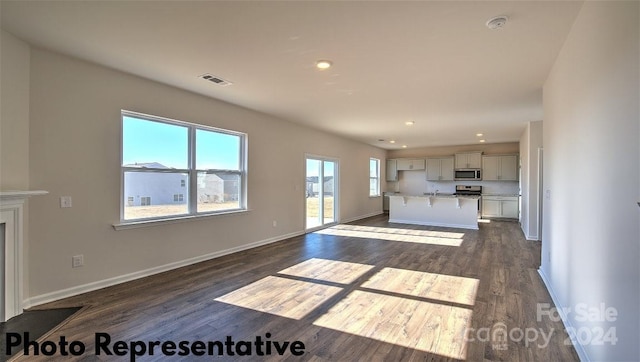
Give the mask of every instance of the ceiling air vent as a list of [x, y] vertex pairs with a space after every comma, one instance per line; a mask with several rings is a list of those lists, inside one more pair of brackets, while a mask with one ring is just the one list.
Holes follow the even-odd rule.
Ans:
[[228, 86], [233, 84], [232, 82], [225, 80], [221, 78], [208, 73], [204, 74], [199, 76], [199, 77], [206, 80], [216, 84], [220, 86]]

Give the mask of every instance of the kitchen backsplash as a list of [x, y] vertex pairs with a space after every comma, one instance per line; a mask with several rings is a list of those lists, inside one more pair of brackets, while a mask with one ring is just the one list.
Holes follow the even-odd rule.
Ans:
[[519, 182], [489, 181], [443, 181], [439, 182], [433, 181], [426, 181], [425, 170], [419, 171], [402, 171], [398, 173], [399, 182], [387, 182], [387, 192], [400, 192], [408, 194], [416, 194], [431, 193], [437, 190], [441, 193], [455, 193], [455, 185], [479, 185], [483, 186], [483, 194], [519, 194]]

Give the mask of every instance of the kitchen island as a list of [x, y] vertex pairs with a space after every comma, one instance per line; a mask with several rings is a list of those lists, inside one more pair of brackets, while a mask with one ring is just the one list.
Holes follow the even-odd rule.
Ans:
[[419, 195], [391, 194], [389, 197], [389, 222], [394, 223], [414, 224], [421, 225], [450, 227], [455, 228], [478, 229], [478, 208], [479, 196], [472, 195], [468, 196], [446, 194], [430, 195]]

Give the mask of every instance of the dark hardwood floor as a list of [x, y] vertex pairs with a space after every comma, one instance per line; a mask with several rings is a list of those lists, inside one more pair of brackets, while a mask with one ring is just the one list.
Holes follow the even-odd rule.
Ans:
[[[143, 341], [147, 349], [140, 361], [171, 360], [318, 360], [417, 361], [456, 360], [479, 361], [579, 361], [573, 347], [565, 344], [567, 336], [561, 323], [544, 316], [537, 317], [538, 305], [553, 304], [537, 272], [540, 258], [540, 242], [525, 241], [517, 222], [495, 221], [480, 224], [480, 231], [390, 224], [386, 215], [380, 215], [205, 262], [36, 307], [40, 309], [87, 306], [45, 339], [57, 343], [62, 335], [68, 341], [81, 341], [87, 350], [79, 356], [22, 356], [17, 360], [129, 360], [131, 353], [122, 356], [95, 354], [96, 333], [108, 333], [113, 349], [115, 341]], [[195, 341], [227, 341], [227, 337], [235, 342], [235, 348], [225, 349], [223, 356], [166, 356], [158, 346], [150, 355], [148, 342], [187, 341], [191, 347]], [[250, 347], [237, 341], [251, 341], [251, 356], [238, 356]], [[277, 352], [286, 341], [290, 342], [282, 356]], [[257, 335], [263, 341], [258, 356]], [[217, 353], [219, 345], [213, 345], [211, 350]]]

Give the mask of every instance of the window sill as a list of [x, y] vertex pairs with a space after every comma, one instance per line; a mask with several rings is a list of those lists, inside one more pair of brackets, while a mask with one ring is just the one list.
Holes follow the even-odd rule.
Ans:
[[379, 198], [383, 196], [381, 195], [375, 195], [371, 196], [371, 194], [369, 197], [370, 199], [375, 198]]
[[250, 212], [249, 208], [248, 209], [235, 210], [224, 212], [206, 214], [190, 215], [186, 215], [159, 219], [126, 221], [112, 225], [115, 230], [123, 230], [147, 227], [184, 222], [208, 218], [231, 215], [242, 214]]

